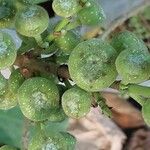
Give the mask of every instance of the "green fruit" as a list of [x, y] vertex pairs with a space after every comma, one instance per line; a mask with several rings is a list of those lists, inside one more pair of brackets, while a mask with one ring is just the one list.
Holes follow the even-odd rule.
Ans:
[[56, 61], [56, 63], [60, 65], [65, 64], [67, 64], [69, 59], [69, 57], [70, 55], [66, 53], [65, 53], [60, 50], [61, 51], [59, 51], [55, 54], [57, 54]]
[[0, 95], [0, 109], [7, 110], [12, 108], [16, 106], [17, 104], [17, 98], [15, 94], [9, 91], [9, 88], [8, 91], [7, 89], [3, 95]]
[[122, 32], [121, 32], [115, 35], [112, 39], [111, 45], [115, 48], [118, 53], [119, 53], [124, 50], [126, 49], [130, 49], [132, 51], [138, 50], [139, 51], [145, 52], [147, 53], [148, 52], [148, 48], [145, 46], [144, 42], [140, 39], [133, 33], [129, 31], [124, 31]]
[[3, 77], [4, 76], [0, 74], [0, 95], [3, 95], [5, 93], [7, 86], [7, 80]]
[[41, 7], [36, 5], [31, 5], [33, 6], [24, 7], [26, 8], [18, 12], [16, 16], [16, 20], [15, 24], [17, 32], [18, 32], [23, 35], [29, 37], [35, 37], [39, 35], [47, 29], [49, 22], [49, 18], [48, 14], [45, 9]]
[[0, 146], [0, 150], [17, 150], [17, 149], [11, 146], [5, 145], [1, 147]]
[[12, 0], [1, 0], [0, 3], [0, 28], [6, 28], [13, 27], [14, 22], [15, 18], [15, 15], [16, 11], [13, 5]]
[[70, 89], [65, 92], [62, 97], [62, 105], [63, 109], [67, 116], [69, 116], [69, 117], [78, 119], [85, 116], [90, 110], [91, 106], [91, 102], [92, 98], [90, 94], [90, 93], [87, 92], [83, 90], [78, 87], [74, 87]]
[[133, 51], [129, 49], [130, 50], [125, 50], [120, 53], [116, 60], [116, 67], [118, 72], [121, 76], [123, 78], [122, 81], [124, 84], [133, 83], [140, 83], [148, 79], [150, 75], [150, 54], [146, 54], [138, 51]]
[[52, 112], [51, 113], [49, 116], [48, 120], [52, 122], [58, 122], [62, 121], [67, 118], [67, 117], [62, 108], [58, 108], [60, 109], [55, 110]]
[[4, 69], [11, 66], [11, 64], [12, 66], [16, 58], [17, 53], [15, 44], [11, 36], [8, 34], [4, 32], [0, 31], [0, 69]]
[[65, 17], [69, 17], [73, 15], [77, 12], [78, 8], [78, 4], [79, 6], [78, 1], [79, 0], [53, 0], [52, 6], [55, 13], [59, 16]]
[[1, 75], [0, 78], [0, 109], [5, 109], [3, 110], [11, 109], [11, 108], [16, 106], [17, 104], [17, 95], [16, 97], [17, 91], [18, 89], [23, 82], [24, 80], [23, 76], [21, 75], [18, 69], [14, 71], [11, 75], [8, 81]]
[[107, 43], [98, 39], [91, 39], [78, 44], [72, 52], [69, 58], [69, 62], [68, 64], [71, 77], [76, 84], [83, 89], [87, 91], [99, 91], [110, 86], [115, 80], [117, 75], [117, 72], [114, 63], [115, 63], [116, 55], [116, 51]]
[[146, 123], [146, 124], [150, 126], [150, 99], [146, 99], [148, 100], [143, 104], [142, 109], [142, 113], [144, 120]]
[[20, 86], [21, 86], [25, 79], [22, 74], [21, 74], [19, 69], [16, 69], [16, 70], [12, 72], [8, 81], [8, 87], [11, 92], [16, 93], [17, 93], [18, 90]]
[[38, 121], [40, 121], [48, 119], [52, 111], [58, 108], [59, 106], [59, 94], [58, 89], [54, 82], [45, 78], [39, 77], [35, 77], [27, 80], [22, 84], [18, 91], [18, 99], [20, 107], [24, 115], [31, 120]]
[[95, 2], [96, 3], [92, 2], [88, 2], [89, 4], [87, 7], [86, 5], [81, 9], [83, 10], [79, 11], [78, 15], [79, 19], [83, 25], [96, 25], [100, 24], [104, 21], [106, 17], [103, 11], [103, 10], [100, 5]]
[[72, 31], [69, 31], [65, 33], [65, 34], [60, 36], [55, 39], [55, 41], [58, 47], [65, 53], [66, 53], [70, 54], [73, 49], [80, 43], [80, 36], [76, 34], [76, 33]]
[[42, 3], [47, 1], [49, 0], [18, 0], [21, 2], [25, 4], [37, 4]]
[[[38, 133], [34, 136], [29, 144], [28, 150], [72, 150], [74, 149], [70, 149], [70, 145], [67, 144], [69, 143], [65, 142], [66, 140], [64, 136], [60, 133], [50, 134], [52, 135], [46, 136], [41, 132], [40, 132]], [[72, 140], [71, 137], [70, 140]], [[71, 142], [70, 142], [71, 144], [73, 143]], [[69, 140], [68, 138], [67, 140]], [[72, 145], [71, 146], [72, 148]]]
[[67, 146], [68, 144], [67, 150], [75, 150], [76, 142], [76, 138], [72, 135], [69, 133], [65, 132], [61, 132], [61, 134], [62, 134], [64, 138], [64, 142], [65, 142]]

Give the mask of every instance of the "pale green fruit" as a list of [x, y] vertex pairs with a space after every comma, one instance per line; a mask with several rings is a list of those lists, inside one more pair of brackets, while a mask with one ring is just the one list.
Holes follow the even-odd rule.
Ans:
[[133, 51], [129, 49], [130, 50], [125, 50], [120, 53], [116, 60], [116, 67], [118, 72], [122, 78], [122, 83], [126, 84], [131, 83], [140, 83], [148, 79], [150, 75], [150, 54], [146, 54], [138, 51]]
[[17, 54], [17, 52], [15, 44], [11, 36], [8, 34], [4, 32], [0, 31], [0, 69], [4, 69], [10, 67], [15, 61]]
[[39, 6], [35, 5], [31, 5], [31, 6], [26, 7], [22, 10], [17, 13], [16, 16], [16, 20], [15, 24], [17, 32], [18, 32], [23, 35], [29, 37], [35, 37], [39, 35], [44, 32], [47, 28], [49, 23], [49, 18], [48, 14], [45, 9]]
[[85, 116], [90, 110], [91, 106], [91, 101], [92, 99], [91, 94], [78, 87], [74, 87], [70, 89], [65, 92], [62, 97], [62, 105], [63, 109], [67, 116], [69, 116], [69, 117], [78, 119]]
[[39, 77], [35, 77], [27, 80], [22, 84], [18, 91], [18, 99], [20, 107], [24, 115], [28, 118], [34, 121], [40, 121], [48, 119], [52, 111], [58, 108], [59, 108], [59, 92], [57, 87], [54, 82], [45, 78]]
[[89, 6], [86, 6], [86, 5], [79, 11], [78, 16], [80, 20], [80, 22], [84, 25], [89, 25], [91, 26], [98, 25], [104, 22], [104, 21], [106, 17], [103, 10], [99, 4], [100, 3], [93, 2], [89, 2]]
[[0, 28], [12, 28], [14, 24], [16, 10], [14, 6], [13, 0], [0, 0]]
[[115, 66], [116, 52], [114, 48], [107, 43], [98, 39], [92, 39], [85, 41], [77, 45], [70, 55], [68, 64], [69, 68], [69, 72], [73, 80], [78, 86], [87, 91], [99, 91], [110, 86], [115, 80], [117, 76], [117, 72]]
[[60, 36], [55, 39], [55, 41], [58, 47], [65, 53], [70, 54], [75, 47], [80, 43], [80, 36], [76, 34], [76, 33], [72, 31], [69, 31], [63, 35]]
[[48, 136], [44, 135], [43, 132], [40, 132], [38, 133], [34, 136], [29, 144], [28, 150], [74, 150], [73, 147], [74, 149], [73, 143], [74, 145], [74, 138], [73, 138], [69, 136], [65, 136], [64, 134], [58, 133], [52, 134]]
[[7, 84], [7, 79], [5, 79], [3, 75], [0, 74], [0, 95], [3, 95], [5, 92], [7, 88], [8, 82]]
[[111, 45], [115, 48], [118, 53], [120, 53], [122, 51], [126, 49], [130, 49], [132, 51], [140, 51], [146, 53], [148, 53], [148, 49], [142, 40], [139, 38], [133, 33], [129, 31], [124, 31], [119, 33], [118, 33], [112, 38]]
[[69, 17], [75, 14], [76, 14], [77, 10], [78, 12], [78, 7], [79, 3], [78, 5], [78, 0], [53, 0], [53, 2], [52, 6], [55, 13], [59, 16], [65, 17]]

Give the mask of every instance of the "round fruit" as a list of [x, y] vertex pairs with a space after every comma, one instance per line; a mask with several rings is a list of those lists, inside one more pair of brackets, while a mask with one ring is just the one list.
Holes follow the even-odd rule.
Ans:
[[45, 9], [41, 7], [36, 5], [31, 5], [33, 6], [29, 6], [22, 10], [17, 13], [16, 18], [15, 27], [16, 25], [16, 30], [21, 34], [25, 36], [31, 37], [35, 37], [39, 35], [47, 29], [49, 22], [49, 18], [48, 14]]
[[3, 95], [4, 94], [7, 87], [7, 80], [3, 77], [4, 76], [0, 74], [0, 95]]
[[13, 40], [10, 35], [4, 32], [0, 31], [0, 69], [4, 69], [11, 66], [12, 64], [13, 66], [14, 61], [15, 61], [17, 53], [15, 44]]
[[47, 1], [49, 0], [18, 0], [21, 2], [27, 4], [37, 4], [42, 3]]
[[105, 42], [100, 40], [101, 39], [91, 39], [78, 44], [72, 52], [69, 58], [69, 70], [71, 77], [76, 84], [80, 87], [87, 91], [99, 91], [110, 86], [115, 80], [117, 75], [117, 72], [114, 63], [115, 63], [116, 55], [116, 51], [110, 45]]
[[48, 120], [52, 122], [58, 122], [63, 121], [66, 117], [67, 119], [67, 117], [62, 108], [58, 108], [60, 109], [55, 110], [52, 112], [51, 113], [49, 116]]
[[61, 134], [62, 134], [64, 138], [64, 142], [65, 142], [67, 146], [68, 144], [67, 150], [75, 150], [76, 142], [76, 138], [72, 135], [69, 133], [65, 132], [61, 132]]
[[140, 39], [133, 33], [129, 31], [125, 31], [121, 32], [115, 35], [112, 39], [111, 45], [115, 48], [118, 53], [119, 53], [124, 50], [126, 49], [130, 49], [132, 51], [138, 51], [136, 50], [140, 51], [148, 53], [146, 52], [148, 52], [148, 48], [145, 46], [144, 42]]
[[88, 2], [89, 4], [87, 7], [86, 5], [81, 9], [83, 10], [79, 11], [78, 15], [79, 19], [83, 25], [97, 25], [103, 22], [105, 19], [106, 18], [102, 8], [99, 6], [99, 4], [92, 2]]
[[78, 1], [79, 0], [54, 0], [52, 4], [53, 9], [55, 13], [59, 16], [65, 17], [69, 17], [73, 15], [77, 12], [78, 8], [78, 4], [79, 6]]
[[56, 63], [60, 65], [65, 64], [67, 64], [69, 59], [69, 57], [70, 55], [66, 53], [65, 53], [60, 50], [61, 51], [59, 51], [55, 54], [57, 55], [56, 59]]
[[62, 105], [63, 109], [67, 116], [69, 116], [69, 117], [78, 119], [85, 116], [90, 110], [91, 106], [91, 102], [92, 98], [90, 94], [90, 93], [87, 92], [82, 89], [81, 89], [78, 87], [74, 87], [70, 89], [65, 92], [62, 97]]
[[60, 36], [55, 39], [55, 41], [58, 47], [65, 53], [66, 53], [70, 54], [73, 49], [80, 43], [80, 36], [73, 32], [73, 31], [69, 31], [67, 32], [63, 35]]
[[[38, 133], [34, 136], [29, 144], [28, 150], [73, 150], [75, 149], [71, 149], [67, 142], [65, 142], [66, 140], [64, 136], [60, 133], [50, 134], [52, 135], [46, 136], [41, 132]], [[71, 137], [70, 140], [72, 140]], [[68, 138], [67, 140], [69, 140]]]
[[0, 95], [0, 109], [7, 110], [12, 108], [16, 106], [17, 104], [17, 99], [16, 95], [8, 90], [6, 91], [5, 92], [3, 95]]
[[125, 50], [120, 53], [116, 60], [116, 67], [118, 72], [121, 76], [123, 78], [122, 81], [124, 84], [133, 83], [140, 83], [148, 79], [150, 75], [150, 54], [146, 54], [138, 51], [133, 51], [129, 49], [130, 50]]
[[13, 26], [14, 22], [15, 15], [16, 11], [13, 5], [12, 0], [1, 0], [0, 3], [0, 28], [8, 28]]
[[146, 99], [148, 100], [143, 104], [142, 109], [142, 114], [145, 121], [147, 125], [150, 125], [150, 99]]
[[0, 150], [17, 150], [17, 149], [11, 146], [5, 145], [1, 147], [0, 146]]
[[20, 107], [24, 115], [28, 118], [35, 121], [40, 121], [48, 119], [50, 115], [53, 110], [58, 108], [59, 106], [59, 94], [58, 89], [54, 82], [45, 78], [39, 77], [35, 77], [27, 80], [22, 84], [18, 91], [18, 99]]
[[19, 69], [16, 69], [16, 70], [12, 72], [8, 81], [8, 87], [11, 92], [16, 93], [17, 93], [18, 90], [20, 86], [21, 86], [25, 79], [22, 74], [21, 74]]

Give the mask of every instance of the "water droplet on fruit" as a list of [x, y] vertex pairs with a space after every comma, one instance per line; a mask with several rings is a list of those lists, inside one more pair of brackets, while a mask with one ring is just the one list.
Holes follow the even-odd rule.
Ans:
[[4, 42], [0, 42], [0, 54], [2, 54], [6, 53], [7, 48], [8, 48], [6, 43]]

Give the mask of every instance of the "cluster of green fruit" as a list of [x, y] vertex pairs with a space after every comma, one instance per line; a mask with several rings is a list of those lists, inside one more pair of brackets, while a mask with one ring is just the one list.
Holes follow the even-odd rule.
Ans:
[[[44, 127], [47, 122], [60, 122], [64, 120], [68, 117], [78, 119], [85, 116], [90, 111], [93, 95], [108, 87], [116, 80], [118, 73], [121, 74], [123, 87], [120, 91], [125, 91], [130, 95], [138, 96], [147, 100], [143, 101], [149, 104], [148, 99], [150, 96], [150, 89], [135, 85], [149, 79], [150, 75], [150, 55], [147, 48], [142, 41], [133, 34], [127, 31], [120, 33], [113, 38], [111, 43], [95, 38], [86, 41], [82, 41], [82, 37], [75, 32], [74, 28], [81, 25], [96, 26], [100, 25], [104, 21], [105, 17], [102, 9], [99, 5], [96, 0], [54, 0], [52, 4], [54, 12], [63, 18], [60, 22], [56, 23], [53, 28], [46, 10], [37, 4], [47, 1], [45, 0], [15, 0], [15, 2], [11, 0], [0, 0], [0, 28], [11, 28], [15, 29], [22, 40], [22, 46], [17, 50], [14, 42], [11, 36], [3, 31], [0, 31], [0, 69], [12, 67], [12, 71], [10, 78], [7, 80], [1, 74], [0, 79], [0, 109], [9, 109], [17, 105], [19, 105], [23, 115], [40, 126], [29, 144], [29, 150], [49, 149], [74, 150], [76, 141], [73, 136], [66, 132], [57, 132], [52, 135], [45, 134], [46, 131]], [[27, 64], [17, 69], [13, 68], [17, 57], [25, 55], [32, 50], [41, 55], [35, 56], [37, 61], [42, 59], [42, 62], [47, 63], [47, 59], [39, 57], [44, 53], [49, 54], [48, 57], [56, 56], [53, 62], [58, 66], [61, 64], [68, 64], [70, 76], [73, 81], [76, 85], [72, 86], [68, 80], [63, 80], [64, 85], [60, 84], [56, 76], [54, 77], [36, 73], [27, 79], [21, 71], [22, 67], [28, 68]], [[143, 104], [143, 114], [145, 119], [149, 124], [150, 120], [148, 110], [148, 104]], [[98, 104], [101, 104], [99, 95], [97, 97]], [[0, 149], [14, 149], [5, 146]], [[146, 91], [137, 93], [141, 89]], [[48, 29], [52, 27], [51, 31]]]

